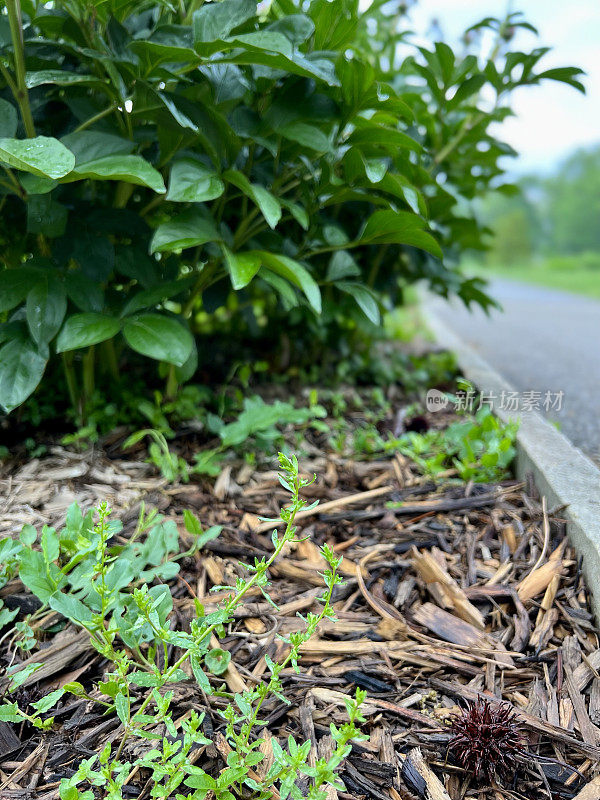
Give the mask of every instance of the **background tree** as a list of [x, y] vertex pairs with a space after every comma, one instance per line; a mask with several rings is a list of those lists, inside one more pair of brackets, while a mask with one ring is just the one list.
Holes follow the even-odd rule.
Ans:
[[544, 204], [547, 216], [547, 229], [549, 236], [547, 250], [561, 254], [576, 254], [588, 251], [600, 252], [600, 146], [590, 149], [580, 149], [567, 159], [561, 166], [556, 174], [543, 182]]

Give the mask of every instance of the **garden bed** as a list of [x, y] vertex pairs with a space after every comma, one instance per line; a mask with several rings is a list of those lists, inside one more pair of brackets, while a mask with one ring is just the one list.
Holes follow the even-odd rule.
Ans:
[[[228, 750], [221, 711], [229, 705], [231, 697], [266, 680], [268, 658], [280, 659], [287, 647], [279, 638], [303, 626], [296, 613], [315, 612], [325, 564], [317, 546], [327, 543], [343, 558], [344, 586], [337, 587], [333, 598], [337, 622], [323, 621], [316, 636], [303, 645], [300, 674], [286, 668], [282, 676], [286, 704], [275, 698], [266, 700], [260, 714], [267, 723], [259, 774], [273, 761], [273, 736], [281, 743], [291, 732], [297, 741], [310, 741], [309, 763], [332, 752], [329, 724], [341, 725], [347, 717], [343, 699], [359, 687], [367, 690], [362, 728], [371, 739], [356, 743], [340, 774], [347, 789], [339, 798], [505, 799], [538, 797], [591, 800], [600, 794], [595, 768], [600, 756], [600, 647], [577, 557], [566, 540], [564, 520], [544, 508], [533, 487], [514, 482], [458, 483], [452, 470], [435, 482], [398, 451], [384, 458], [320, 452], [314, 443], [311, 455], [301, 459], [301, 472], [319, 476], [304, 495], [320, 504], [297, 519], [302, 537], [271, 569], [271, 596], [280, 608], [274, 611], [258, 593], [249, 595], [217, 645], [232, 655], [227, 671], [210, 681], [224, 690], [209, 700], [193, 679], [174, 682], [173, 720], [184, 720], [193, 710], [206, 713], [203, 730], [212, 743], [193, 750], [193, 762], [215, 776], [224, 768]], [[180, 562], [180, 571], [168, 580], [174, 600], [173, 625], [187, 631], [200, 602], [208, 614], [228, 592], [211, 593], [212, 586], [233, 585], [240, 572], [239, 562], [270, 554], [273, 523], [258, 518], [277, 516], [286, 496], [274, 470], [239, 460], [228, 463], [215, 483], [169, 484], [144, 463], [109, 459], [99, 454], [74, 454], [57, 448], [51, 456], [15, 469], [3, 482], [2, 538], [19, 531], [22, 524], [60, 525], [72, 501], [86, 508], [106, 499], [124, 526], [114, 541], [125, 545], [136, 530], [141, 502], [156, 508], [179, 528], [181, 552], [189, 551], [193, 538], [183, 527], [183, 509], [191, 509], [205, 526], [223, 526], [220, 535]], [[2, 799], [55, 800], [61, 779], [70, 777], [81, 762], [122, 737], [123, 724], [87, 699], [64, 696], [55, 709], [53, 728], [41, 733], [28, 724], [0, 724], [0, 782]], [[43, 662], [7, 699], [25, 705], [74, 680], [88, 688], [107, 670], [107, 662], [89, 644], [89, 637], [49, 609], [35, 623], [38, 642], [30, 652], [20, 652], [12, 636], [2, 636], [2, 666]], [[478, 698], [511, 704], [521, 742], [516, 776], [499, 774], [477, 781], [448, 750], [451, 734], [448, 723]], [[36, 608], [35, 599], [15, 577], [0, 592], [6, 608], [20, 610], [17, 620]], [[123, 788], [123, 797], [151, 797], [149, 771], [135, 768]], [[152, 743], [131, 738], [123, 753], [133, 760]], [[425, 426], [440, 419], [424, 416]]]

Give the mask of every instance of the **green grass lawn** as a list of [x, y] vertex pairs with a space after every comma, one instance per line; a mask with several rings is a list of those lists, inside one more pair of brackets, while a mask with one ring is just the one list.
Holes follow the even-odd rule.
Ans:
[[478, 265], [473, 270], [477, 275], [488, 278], [496, 277], [518, 281], [570, 292], [600, 299], [600, 269], [583, 264], [575, 257], [561, 258], [561, 265], [551, 261], [518, 265], [504, 266], [493, 264], [485, 266]]

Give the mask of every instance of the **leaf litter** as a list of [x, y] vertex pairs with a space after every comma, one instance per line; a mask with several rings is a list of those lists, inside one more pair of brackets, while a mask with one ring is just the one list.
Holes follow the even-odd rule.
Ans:
[[[440, 800], [547, 798], [551, 800], [596, 800], [600, 795], [600, 644], [578, 558], [568, 542], [560, 510], [548, 510], [533, 486], [509, 480], [485, 484], [431, 481], [403, 454], [368, 460], [317, 452], [301, 460], [302, 472], [319, 476], [308, 495], [320, 505], [298, 517], [302, 537], [271, 570], [271, 592], [277, 611], [257, 594], [248, 598], [224, 636], [210, 644], [227, 654], [219, 680], [233, 693], [264, 681], [269, 657], [277, 661], [285, 647], [278, 637], [301, 627], [297, 614], [313, 610], [322, 585], [320, 545], [328, 543], [343, 560], [341, 570], [346, 583], [333, 594], [337, 621], [323, 620], [317, 636], [303, 646], [300, 674], [287, 669], [282, 677], [289, 706], [273, 698], [265, 702], [264, 762], [256, 769], [268, 769], [273, 739], [280, 741], [290, 733], [310, 743], [310, 763], [332, 750], [328, 724], [346, 721], [345, 700], [358, 686], [369, 693], [363, 709], [369, 741], [357, 743], [342, 771], [346, 792], [331, 790], [331, 797]], [[183, 510], [192, 509], [205, 526], [222, 526], [222, 533], [196, 554], [182, 558], [180, 573], [169, 579], [177, 626], [187, 631], [199, 601], [210, 613], [219, 597], [210, 588], [235, 584], [240, 562], [270, 553], [272, 524], [259, 519], [276, 515], [285, 497], [274, 471], [239, 461], [228, 463], [217, 480], [175, 486], [155, 477], [147, 464], [54, 449], [51, 456], [12, 471], [2, 481], [0, 537], [16, 536], [24, 524], [61, 525], [72, 502], [86, 509], [105, 499], [123, 524], [120, 541], [133, 535], [141, 501], [178, 525], [181, 553], [189, 551], [192, 537], [183, 528]], [[60, 779], [71, 775], [79, 762], [120, 737], [120, 719], [105, 716], [85, 698], [65, 699], [56, 706], [54, 727], [46, 732], [0, 722], [0, 797], [7, 800], [56, 800]], [[33, 651], [24, 654], [3, 634], [0, 654], [2, 669], [42, 662], [10, 699], [30, 703], [71, 681], [91, 682], [108, 667], [80, 633], [51, 611], [40, 623]], [[482, 782], [463, 768], [450, 747], [452, 721], [485, 700], [508, 711], [519, 726], [525, 754], [513, 776], [489, 776]], [[213, 763], [215, 775], [223, 768], [228, 749], [219, 712], [228, 704], [226, 697], [206, 697], [192, 678], [174, 684], [174, 720], [194, 711], [205, 711], [211, 742], [193, 757]], [[16, 577], [0, 590], [6, 608], [17, 609], [17, 621], [35, 608], [34, 598]], [[148, 775], [137, 769], [124, 788], [124, 797], [149, 797]]]

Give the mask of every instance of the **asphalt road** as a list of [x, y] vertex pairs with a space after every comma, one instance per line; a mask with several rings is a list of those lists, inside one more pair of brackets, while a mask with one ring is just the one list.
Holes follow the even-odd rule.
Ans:
[[506, 378], [520, 394], [519, 401], [537, 405], [537, 410], [551, 420], [558, 422], [560, 429], [576, 446], [600, 463], [600, 302], [570, 293], [504, 280], [493, 280], [489, 291], [502, 305], [503, 311], [492, 310], [489, 317], [478, 308], [469, 312], [460, 301], [447, 302], [439, 299], [432, 301], [435, 312], [447, 326], [468, 343], [498, 372]]

